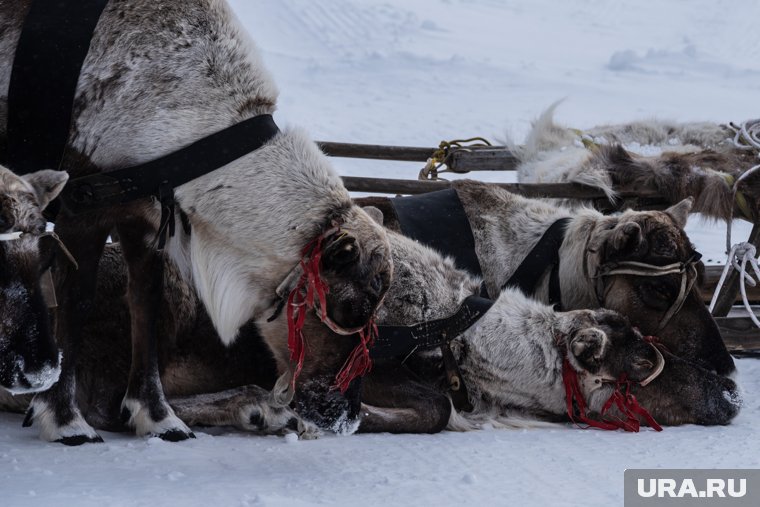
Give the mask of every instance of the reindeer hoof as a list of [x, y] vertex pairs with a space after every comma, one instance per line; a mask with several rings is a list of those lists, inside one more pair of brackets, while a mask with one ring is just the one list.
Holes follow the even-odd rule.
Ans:
[[158, 436], [161, 439], [170, 442], [178, 442], [183, 441], [189, 439], [194, 439], [196, 438], [193, 432], [191, 430], [189, 433], [178, 429], [173, 429], [156, 436]]
[[186, 440], [190, 438], [195, 438], [193, 433], [186, 424], [177, 417], [172, 409], [167, 404], [164, 408], [166, 414], [162, 419], [157, 421], [151, 416], [151, 412], [145, 404], [138, 400], [134, 399], [125, 399], [122, 404], [122, 418], [126, 420], [126, 424], [133, 429], [138, 436], [155, 436], [170, 442], [177, 442]]
[[[70, 407], [61, 408], [50, 404], [37, 397], [32, 400], [22, 426], [28, 427], [37, 422], [40, 429], [40, 438], [46, 441], [60, 443], [70, 446], [76, 446], [88, 443], [100, 443], [104, 440], [85, 420], [78, 409]], [[67, 424], [59, 424], [60, 420], [68, 420]]]
[[288, 407], [275, 407], [266, 402], [261, 403], [249, 403], [242, 406], [239, 412], [240, 421], [238, 425], [242, 429], [259, 433], [279, 435], [294, 433], [303, 439], [312, 439], [317, 437], [320, 433], [316, 427], [304, 421]]
[[55, 441], [56, 443], [60, 443], [64, 445], [71, 446], [77, 446], [82, 445], [88, 443], [103, 443], [104, 441], [100, 436], [96, 434], [95, 436], [81, 435], [69, 436], [61, 438]]

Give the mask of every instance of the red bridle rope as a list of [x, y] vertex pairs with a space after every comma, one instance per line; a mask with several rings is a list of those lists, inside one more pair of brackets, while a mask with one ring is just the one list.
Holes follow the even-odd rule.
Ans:
[[[327, 323], [334, 329], [338, 327], [327, 315], [326, 295], [330, 289], [320, 275], [320, 263], [323, 252], [323, 243], [326, 238], [341, 231], [337, 225], [321, 234], [304, 248], [300, 264], [303, 272], [296, 286], [289, 294], [287, 303], [288, 345], [291, 355], [291, 360], [295, 365], [291, 382], [292, 387], [295, 388], [295, 382], [302, 369], [305, 356], [305, 338], [303, 332], [306, 313], [316, 307], [321, 321]], [[343, 393], [347, 390], [352, 380], [367, 373], [371, 368], [369, 350], [377, 333], [377, 329], [373, 318], [358, 332], [360, 341], [336, 376], [334, 387]]]
[[[651, 427], [657, 431], [662, 431], [662, 428], [645, 408], [640, 405], [631, 391], [631, 382], [627, 380], [624, 373], [615, 383], [615, 388], [612, 394], [600, 411], [601, 420], [593, 420], [586, 415], [587, 405], [580, 386], [577, 372], [570, 363], [566, 356], [563, 362], [563, 381], [566, 393], [567, 414], [575, 424], [584, 423], [591, 427], [607, 430], [613, 430], [622, 429], [629, 432], [638, 432], [640, 428], [639, 416], [643, 417]], [[604, 417], [613, 405], [617, 406], [625, 419]], [[579, 416], [575, 416], [574, 404]]]

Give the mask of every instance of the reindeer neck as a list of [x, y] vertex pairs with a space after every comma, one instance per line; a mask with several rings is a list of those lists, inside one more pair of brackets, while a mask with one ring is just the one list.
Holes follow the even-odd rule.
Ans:
[[502, 292], [492, 308], [481, 319], [478, 324], [462, 335], [463, 353], [459, 356], [460, 367], [465, 378], [477, 411], [488, 411], [515, 408], [538, 414], [562, 414], [565, 406], [562, 376], [563, 355], [555, 340], [555, 331], [563, 332], [565, 318], [547, 306], [526, 297], [517, 289], [507, 289]]
[[[598, 307], [595, 280], [590, 277], [594, 274], [589, 269], [589, 258], [588, 245], [597, 226], [600, 213], [589, 209], [582, 211], [573, 218], [566, 229], [565, 239], [560, 249], [560, 268], [559, 273], [563, 310], [585, 309]], [[544, 284], [548, 286], [548, 279]]]

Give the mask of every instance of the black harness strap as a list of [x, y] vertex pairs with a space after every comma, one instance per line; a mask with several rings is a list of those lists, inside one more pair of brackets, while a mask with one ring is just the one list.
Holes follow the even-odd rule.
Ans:
[[470, 224], [457, 193], [455, 189], [447, 189], [413, 196], [393, 198], [391, 202], [396, 212], [402, 233], [454, 259], [457, 267], [477, 276], [482, 276], [482, 271], [475, 250], [475, 244]]
[[33, 0], [22, 29], [15, 55], [8, 93], [7, 142], [8, 166], [19, 175], [45, 168], [58, 169], [68, 140], [71, 125], [73, 104], [76, 88], [83, 63], [89, 50], [91, 38], [103, 10], [109, 0]]
[[186, 147], [162, 157], [140, 165], [122, 169], [80, 177], [69, 181], [62, 194], [64, 209], [74, 214], [124, 203], [152, 195], [162, 199], [162, 207], [169, 190], [216, 170], [259, 148], [274, 137], [279, 131], [270, 114], [253, 117], [199, 140]]
[[456, 409], [460, 411], [472, 411], [473, 407], [470, 401], [466, 385], [450, 346], [452, 340], [468, 329], [492, 307], [493, 301], [477, 296], [471, 296], [466, 298], [456, 313], [446, 318], [421, 323], [414, 326], [378, 326], [378, 335], [370, 351], [371, 359], [405, 358], [418, 350], [427, 350], [439, 347], [442, 353], [443, 363], [449, 386], [449, 393]]
[[456, 313], [446, 318], [424, 322], [411, 326], [396, 326], [384, 325], [378, 326], [378, 333], [370, 352], [372, 359], [404, 358], [417, 350], [426, 350], [435, 348], [448, 343], [466, 330], [484, 315], [493, 306], [493, 301], [476, 296], [466, 298]]
[[545, 231], [539, 241], [529, 253], [514, 273], [502, 288], [515, 287], [528, 296], [532, 296], [535, 292], [537, 283], [548, 268], [551, 268], [549, 283], [549, 303], [561, 309], [561, 291], [559, 279], [559, 250], [564, 240], [567, 226], [571, 219], [565, 218], [556, 221]]

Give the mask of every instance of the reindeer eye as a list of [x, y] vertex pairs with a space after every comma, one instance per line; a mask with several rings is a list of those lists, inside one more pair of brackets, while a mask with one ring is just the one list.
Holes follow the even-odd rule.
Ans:
[[671, 286], [661, 281], [647, 281], [640, 284], [638, 288], [638, 292], [641, 299], [646, 305], [661, 310], [666, 310], [675, 298], [675, 292]]
[[662, 286], [656, 286], [656, 285], [650, 288], [650, 289], [655, 297], [657, 297], [661, 299], [668, 300], [670, 299], [670, 294], [668, 290]]
[[370, 284], [370, 286], [374, 291], [378, 292], [382, 289], [383, 285], [383, 278], [381, 274], [376, 274], [373, 278]]

